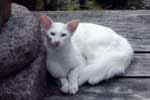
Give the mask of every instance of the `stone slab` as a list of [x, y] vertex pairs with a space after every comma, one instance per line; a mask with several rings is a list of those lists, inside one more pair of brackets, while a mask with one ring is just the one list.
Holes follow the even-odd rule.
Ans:
[[[0, 77], [4, 77], [15, 71], [19, 71], [25, 67], [26, 65], [30, 64], [30, 62], [34, 61], [37, 56], [39, 51], [39, 47], [41, 46], [41, 35], [38, 21], [34, 15], [29, 11], [23, 7], [22, 6], [18, 7], [19, 5], [16, 7], [14, 4], [12, 7], [12, 14], [9, 19], [7, 23], [4, 26], [1, 31], [0, 38]], [[17, 8], [19, 9], [16, 9]]]
[[38, 57], [32, 62], [24, 68], [25, 69], [15, 74], [13, 72], [10, 77], [3, 79], [0, 80], [0, 100], [42, 100], [44, 95], [45, 95], [46, 87], [46, 71], [45, 54], [40, 53]]

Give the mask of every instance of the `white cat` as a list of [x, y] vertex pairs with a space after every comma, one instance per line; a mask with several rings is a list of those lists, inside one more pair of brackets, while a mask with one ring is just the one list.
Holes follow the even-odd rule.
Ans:
[[50, 73], [55, 77], [59, 79], [60, 79], [62, 86], [61, 88], [62, 92], [66, 93], [75, 94], [78, 90], [79, 86], [86, 82], [93, 85], [96, 84], [101, 81], [112, 77], [121, 73], [124, 73], [125, 70], [129, 65], [131, 61], [133, 54], [133, 50], [131, 46], [126, 39], [119, 35], [109, 28], [102, 26], [90, 23], [79, 23], [79, 20], [76, 20], [70, 21], [66, 24], [62, 23], [55, 23], [47, 16], [41, 16], [40, 19], [41, 26], [42, 28], [45, 32], [45, 43], [44, 43], [47, 49], [47, 68]]

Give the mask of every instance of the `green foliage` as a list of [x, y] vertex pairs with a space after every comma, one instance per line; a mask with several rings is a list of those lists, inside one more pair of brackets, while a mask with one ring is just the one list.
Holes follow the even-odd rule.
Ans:
[[44, 2], [44, 0], [36, 0], [36, 4], [35, 7], [36, 5], [35, 9], [38, 10], [44, 10], [44, 5], [45, 7]]
[[74, 1], [71, 0], [69, 4], [68, 2], [67, 9], [65, 9], [71, 11], [80, 10], [79, 4], [78, 4]]
[[[102, 5], [99, 1], [100, 0], [93, 0], [89, 1], [91, 2], [89, 6], [90, 6], [90, 9], [97, 10], [102, 10], [102, 8], [103, 10]], [[98, 1], [98, 2], [97, 3], [97, 1]]]
[[114, 1], [112, 0], [93, 0], [94, 3], [99, 4], [104, 4], [109, 3]]
[[85, 4], [87, 5], [82, 5], [82, 6], [81, 8], [80, 4], [77, 3], [73, 0], [71, 0], [69, 4], [68, 2], [67, 9], [65, 9], [69, 11], [82, 10], [102, 10], [102, 6], [101, 5], [96, 3], [95, 0], [90, 0], [92, 1], [88, 0], [89, 1]]

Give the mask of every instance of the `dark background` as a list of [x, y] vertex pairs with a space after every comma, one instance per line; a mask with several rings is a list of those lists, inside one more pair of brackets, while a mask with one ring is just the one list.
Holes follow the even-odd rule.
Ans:
[[48, 10], [52, 11], [65, 10], [72, 10], [70, 11], [79, 10], [107, 10], [105, 9], [114, 10], [133, 10], [146, 9], [150, 9], [150, 0], [11, 0], [14, 2], [21, 4], [25, 6], [31, 10]]

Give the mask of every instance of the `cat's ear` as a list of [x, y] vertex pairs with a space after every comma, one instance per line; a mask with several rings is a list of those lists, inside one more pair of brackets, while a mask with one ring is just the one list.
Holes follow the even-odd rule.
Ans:
[[68, 31], [73, 33], [77, 28], [80, 22], [80, 20], [74, 20], [67, 22], [67, 27]]
[[47, 32], [52, 26], [53, 25], [53, 21], [50, 17], [43, 15], [45, 16], [40, 16], [40, 24], [41, 26], [44, 30], [45, 31]]

